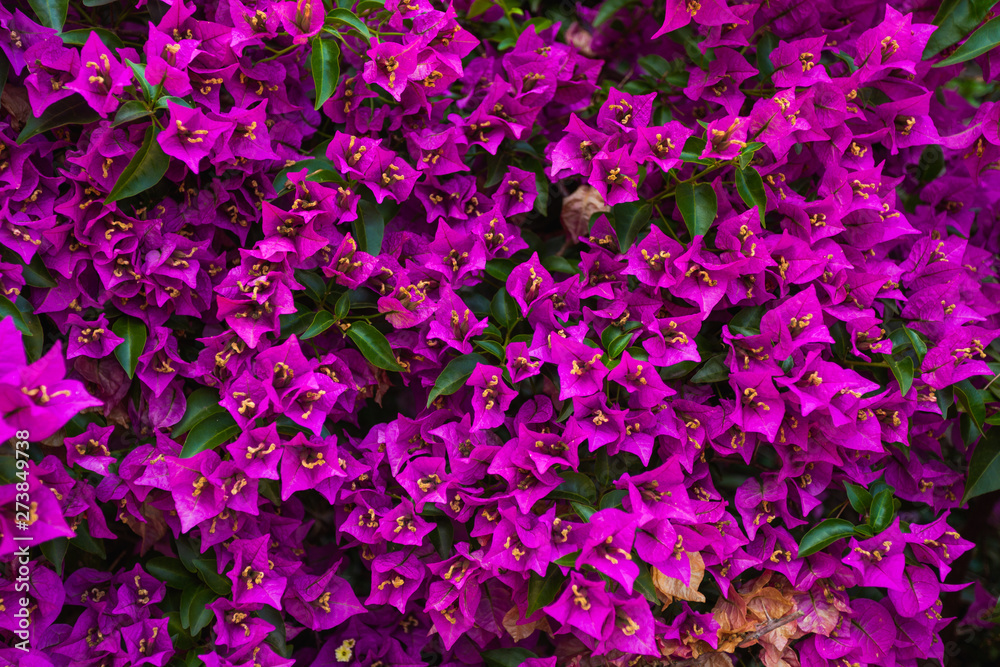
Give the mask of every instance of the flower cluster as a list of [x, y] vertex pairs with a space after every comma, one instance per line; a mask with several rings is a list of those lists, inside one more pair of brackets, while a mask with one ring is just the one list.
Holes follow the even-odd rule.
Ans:
[[[504, 0], [248, 0], [55, 3], [0, 6], [0, 291], [0, 343], [13, 354], [0, 362], [0, 433], [31, 432], [31, 462], [0, 449], [0, 612], [20, 599], [15, 535], [31, 536], [30, 638], [16, 648], [17, 619], [0, 617], [3, 665], [205, 664], [209, 667], [358, 664], [651, 665], [667, 661], [727, 667], [750, 652], [767, 667], [915, 665], [944, 657], [952, 625], [992, 632], [990, 590], [965, 590], [971, 575], [995, 567], [1000, 438], [1000, 168], [998, 69], [984, 2], [937, 10], [916, 3], [689, 0], [606, 1], [598, 6]], [[18, 472], [30, 485], [30, 522], [18, 529]]]

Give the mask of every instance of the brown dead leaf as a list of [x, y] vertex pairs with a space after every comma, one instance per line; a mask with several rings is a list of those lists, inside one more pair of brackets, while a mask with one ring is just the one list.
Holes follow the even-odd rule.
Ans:
[[697, 663], [698, 667], [732, 667], [733, 663], [726, 653], [712, 651], [702, 655]]
[[779, 650], [774, 647], [769, 645], [765, 645], [763, 650], [757, 655], [766, 667], [800, 667], [798, 656], [792, 648], [786, 646], [783, 650]]
[[697, 591], [704, 577], [705, 567], [703, 559], [699, 552], [685, 552], [689, 559], [691, 571], [690, 585], [685, 586], [681, 580], [673, 577], [668, 577], [656, 568], [651, 566], [651, 577], [659, 599], [666, 605], [671, 603], [675, 599], [698, 602], [706, 602], [706, 597]]
[[523, 624], [518, 624], [520, 617], [520, 612], [516, 606], [510, 609], [505, 615], [502, 622], [503, 626], [516, 643], [530, 636], [537, 630], [543, 629], [542, 625], [548, 628], [547, 622], [544, 621], [544, 616], [542, 616], [543, 621], [533, 621]]
[[795, 605], [794, 601], [781, 593], [777, 588], [767, 586], [760, 589], [751, 596], [746, 598], [748, 613], [753, 614], [758, 621], [765, 622], [782, 617], [794, 609]]
[[730, 585], [728, 599], [719, 598], [713, 610], [713, 617], [720, 626], [718, 633], [719, 639], [719, 651], [733, 653], [747, 632], [752, 631], [756, 626], [754, 621], [747, 618], [747, 607], [745, 599]]
[[562, 225], [572, 243], [576, 243], [579, 238], [588, 234], [590, 226], [589, 222], [592, 215], [598, 212], [607, 212], [611, 210], [605, 203], [599, 191], [587, 184], [582, 184], [573, 193], [563, 199], [562, 205], [561, 218]]
[[32, 112], [26, 88], [14, 85], [8, 82], [3, 88], [2, 93], [0, 93], [0, 109], [7, 112], [10, 116], [12, 129], [20, 132]]

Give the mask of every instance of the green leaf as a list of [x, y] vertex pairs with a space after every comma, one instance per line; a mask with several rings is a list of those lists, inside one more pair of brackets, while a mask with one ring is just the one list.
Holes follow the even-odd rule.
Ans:
[[490, 667], [517, 667], [530, 658], [538, 658], [536, 654], [526, 649], [517, 647], [512, 647], [489, 650], [481, 653], [486, 665]]
[[644, 596], [651, 604], [658, 605], [660, 604], [656, 589], [652, 581], [649, 569], [646, 563], [640, 560], [633, 558], [640, 571], [634, 582], [634, 588]]
[[445, 516], [434, 520], [437, 527], [429, 536], [431, 542], [442, 559], [448, 559], [451, 555], [454, 538], [454, 528], [450, 517]]
[[632, 0], [607, 0], [601, 4], [599, 11], [593, 22], [593, 27], [598, 27], [607, 21], [616, 13], [627, 5], [634, 1]]
[[735, 170], [735, 182], [738, 192], [749, 209], [757, 205], [761, 224], [763, 227], [767, 201], [762, 179], [758, 171], [751, 167]]
[[138, 83], [143, 93], [145, 100], [152, 102], [154, 97], [155, 93], [145, 74], [146, 64], [142, 63], [138, 63], [125, 59], [124, 63], [132, 69], [134, 77]]
[[61, 31], [67, 17], [68, 5], [68, 0], [28, 0], [28, 3], [41, 24], [57, 31]]
[[711, 383], [728, 381], [730, 374], [729, 368], [725, 362], [726, 354], [720, 354], [714, 356], [707, 360], [704, 364], [692, 378], [690, 382], [697, 383]]
[[211, 621], [214, 617], [214, 612], [206, 607], [215, 601], [218, 597], [212, 590], [203, 586], [185, 588], [182, 593], [180, 604], [180, 616], [182, 627], [190, 630], [192, 636], [199, 634]]
[[922, 56], [923, 60], [928, 60], [946, 48], [961, 40], [979, 25], [993, 5], [996, 0], [943, 0], [932, 22], [938, 27], [928, 41]]
[[337, 300], [334, 307], [334, 315], [337, 321], [339, 321], [347, 317], [350, 311], [351, 303], [349, 292], [344, 292]]
[[716, 193], [710, 185], [704, 184], [680, 183], [676, 189], [675, 196], [677, 204], [691, 237], [704, 236], [709, 230], [716, 217], [718, 207]]
[[911, 342], [918, 359], [918, 362], [922, 362], [928, 350], [926, 344], [923, 340], [922, 335], [915, 331], [907, 327], [903, 327], [904, 330]]
[[197, 573], [198, 577], [219, 596], [228, 597], [232, 591], [232, 583], [228, 578], [218, 574], [217, 561], [215, 555], [203, 555], [194, 550], [186, 540], [178, 540], [176, 544], [179, 557], [186, 568], [192, 572]]
[[168, 109], [170, 103], [188, 108], [195, 108], [191, 103], [184, 99], [176, 96], [165, 95], [160, 97], [155, 101], [154, 108], [157, 109]]
[[6, 296], [0, 294], [0, 317], [5, 319], [9, 317], [12, 321], [17, 329], [25, 336], [30, 336], [31, 333], [20, 312], [14, 303], [9, 300]]
[[628, 496], [628, 491], [617, 489], [609, 491], [602, 496], [599, 506], [600, 509], [605, 509], [617, 507], [621, 507], [623, 499]]
[[317, 35], [310, 39], [311, 46], [310, 67], [315, 88], [316, 96], [314, 108], [318, 111], [335, 92], [340, 76], [340, 67], [339, 63], [340, 51], [339, 45], [335, 39], [322, 39], [321, 35]]
[[506, 281], [512, 271], [516, 266], [513, 261], [507, 258], [497, 258], [486, 261], [485, 270], [488, 275], [500, 281]]
[[591, 477], [582, 473], [569, 471], [561, 473], [562, 483], [548, 495], [550, 496], [592, 505], [597, 502], [597, 489]]
[[466, 17], [470, 19], [478, 16], [484, 13], [490, 9], [496, 4], [495, 0], [475, 0], [470, 7], [467, 13]]
[[493, 298], [490, 309], [493, 317], [497, 324], [507, 329], [513, 327], [520, 318], [520, 310], [517, 304], [509, 294], [505, 288], [501, 287]]
[[670, 62], [661, 56], [656, 54], [646, 55], [648, 56], [639, 57], [638, 62], [639, 66], [648, 73], [658, 79], [663, 77], [670, 71], [671, 67]]
[[845, 482], [845, 486], [849, 502], [854, 510], [859, 514], [867, 514], [870, 510], [871, 504], [873, 499], [870, 493], [862, 486], [849, 482]]
[[534, 202], [533, 210], [541, 216], [547, 216], [549, 192], [549, 180], [541, 173], [536, 173], [536, 198]]
[[[978, 435], [984, 434], [984, 425], [986, 417], [984, 397], [984, 392], [975, 388], [967, 378], [953, 386], [960, 406], [965, 413], [969, 415], [978, 430]], [[972, 445], [971, 441], [966, 444]]]
[[214, 413], [197, 423], [187, 434], [181, 453], [181, 458], [190, 458], [203, 451], [215, 448], [228, 440], [237, 438], [242, 431], [228, 411]]
[[287, 185], [289, 173], [296, 172], [307, 169], [306, 180], [318, 182], [336, 182], [344, 185], [344, 179], [336, 171], [336, 167], [329, 160], [322, 158], [310, 158], [295, 163], [282, 169], [274, 179], [273, 186], [276, 192], [280, 193]]
[[404, 370], [398, 363], [385, 336], [369, 323], [362, 321], [351, 323], [345, 334], [354, 342], [367, 360], [378, 368], [386, 370], [400, 372]]
[[55, 566], [55, 570], [58, 575], [62, 577], [64, 559], [68, 549], [69, 541], [65, 536], [44, 542], [39, 546], [42, 553], [49, 562]]
[[578, 268], [566, 258], [558, 255], [548, 255], [541, 258], [541, 262], [544, 267], [551, 272], [556, 272], [571, 275], [579, 274]]
[[71, 45], [81, 46], [85, 44], [91, 32], [95, 32], [104, 44], [110, 49], [124, 48], [124, 44], [120, 38], [112, 32], [104, 28], [96, 27], [92, 27], [88, 29], [81, 29], [62, 32], [59, 36], [64, 44]]
[[894, 516], [893, 493], [889, 488], [876, 493], [873, 499], [870, 513], [867, 519], [868, 524], [876, 534], [880, 533], [888, 527], [892, 522]]
[[463, 387], [478, 364], [486, 364], [487, 360], [481, 355], [474, 353], [458, 357], [449, 362], [438, 377], [428, 396], [427, 406], [429, 407], [434, 400], [440, 396], [452, 395]]
[[72, 95], [57, 101], [47, 107], [40, 117], [29, 116], [24, 127], [17, 138], [17, 143], [22, 144], [30, 138], [42, 132], [70, 124], [77, 124], [84, 125], [100, 120], [101, 116], [92, 109], [83, 97], [77, 94]]
[[771, 60], [770, 56], [773, 51], [778, 45], [778, 37], [771, 30], [767, 30], [761, 37], [756, 46], [756, 61], [762, 83], [769, 83], [774, 71], [774, 66]]
[[155, 125], [150, 125], [145, 134], [144, 140], [142, 145], [125, 168], [112, 190], [104, 201], [104, 205], [141, 193], [157, 184], [165, 174], [169, 165], [169, 158], [163, 151], [157, 139], [159, 131]]
[[219, 391], [209, 387], [198, 387], [187, 399], [185, 414], [179, 423], [172, 428], [171, 437], [175, 439], [187, 432], [196, 425], [211, 415], [227, 411], [220, 403]]
[[565, 583], [565, 579], [556, 565], [550, 563], [544, 577], [539, 576], [536, 572], [531, 572], [528, 588], [528, 608], [526, 616], [530, 616], [540, 609], [553, 603]]
[[385, 220], [382, 208], [364, 197], [359, 201], [357, 209], [358, 218], [352, 222], [353, 235], [361, 250], [371, 255], [376, 256], [380, 254], [384, 235]]
[[[41, 255], [36, 253], [29, 264], [22, 265], [22, 275], [27, 285], [35, 287], [48, 288], [54, 288], [57, 284], [49, 272], [44, 263]], [[19, 263], [20, 259], [14, 259], [12, 263]]]
[[798, 554], [799, 558], [811, 555], [827, 547], [837, 541], [854, 535], [854, 526], [850, 522], [842, 519], [826, 519], [806, 533], [799, 545]]
[[145, 103], [137, 100], [130, 100], [120, 106], [115, 116], [112, 127], [117, 127], [124, 124], [152, 116], [152, 112], [147, 108]]
[[591, 517], [599, 510], [590, 505], [575, 501], [571, 501], [570, 503], [574, 510], [581, 519], [586, 522], [589, 522]]
[[112, 324], [112, 331], [124, 340], [114, 348], [115, 355], [128, 375], [130, 379], [134, 377], [139, 358], [143, 351], [146, 343], [148, 331], [145, 323], [134, 317], [123, 315]]
[[913, 360], [909, 357], [905, 357], [898, 361], [890, 354], [883, 354], [882, 356], [888, 365], [899, 385], [901, 396], [905, 397], [912, 386], [914, 375], [914, 367]]
[[333, 315], [327, 311], [323, 310], [316, 313], [311, 323], [308, 327], [299, 337], [300, 340], [306, 340], [316, 336], [322, 333], [334, 325], [336, 321]]
[[177, 558], [165, 557], [157, 557], [143, 564], [143, 568], [152, 576], [173, 588], [180, 590], [198, 586], [198, 580]]
[[0, 91], [2, 91], [5, 85], [9, 72], [9, 61], [4, 53], [0, 52]]
[[367, 40], [371, 40], [371, 33], [369, 28], [361, 19], [348, 9], [342, 8], [337, 8], [327, 13], [325, 21], [327, 24], [340, 23], [347, 25], [358, 32]]
[[76, 536], [70, 539], [70, 543], [80, 549], [86, 552], [98, 556], [101, 560], [107, 557], [106, 550], [102, 539], [95, 539], [90, 533], [86, 521], [77, 526], [75, 530]]
[[967, 474], [965, 490], [962, 501], [963, 506], [971, 499], [1000, 489], [1000, 428], [993, 427], [976, 445], [971, 458]]
[[556, 566], [575, 567], [578, 556], [581, 554], [581, 551], [576, 551], [561, 557], [553, 562]]
[[977, 30], [949, 57], [933, 65], [933, 67], [942, 67], [968, 61], [981, 55], [1000, 45], [1000, 17], [990, 20]]
[[739, 166], [740, 170], [746, 170], [757, 151], [765, 146], [765, 144], [761, 142], [750, 142], [742, 148], [738, 157]]
[[623, 253], [633, 244], [641, 231], [645, 229], [651, 217], [652, 211], [652, 205], [636, 202], [626, 202], [612, 207], [611, 214], [619, 241], [620, 248]]
[[27, 355], [28, 360], [32, 363], [41, 357], [44, 341], [44, 332], [38, 316], [34, 313], [32, 305], [22, 296], [18, 296], [14, 304], [20, 313], [23, 323], [27, 327], [28, 335], [25, 335], [22, 339]]

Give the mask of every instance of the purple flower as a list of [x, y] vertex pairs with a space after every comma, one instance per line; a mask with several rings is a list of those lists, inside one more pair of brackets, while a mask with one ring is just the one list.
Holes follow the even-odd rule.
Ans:
[[132, 80], [132, 71], [117, 59], [103, 43], [96, 32], [92, 30], [81, 50], [80, 59], [82, 65], [76, 78], [65, 85], [66, 88], [82, 95], [89, 105], [103, 117], [119, 107], [117, 96], [123, 93], [125, 88]]

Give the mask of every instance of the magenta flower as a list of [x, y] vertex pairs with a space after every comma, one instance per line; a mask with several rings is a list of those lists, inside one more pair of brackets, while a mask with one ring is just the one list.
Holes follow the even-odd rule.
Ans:
[[103, 43], [96, 32], [91, 31], [81, 50], [80, 58], [81, 66], [76, 78], [65, 85], [66, 89], [79, 93], [95, 111], [105, 117], [120, 106], [117, 96], [122, 94], [127, 86], [132, 80], [132, 71], [118, 60]]

